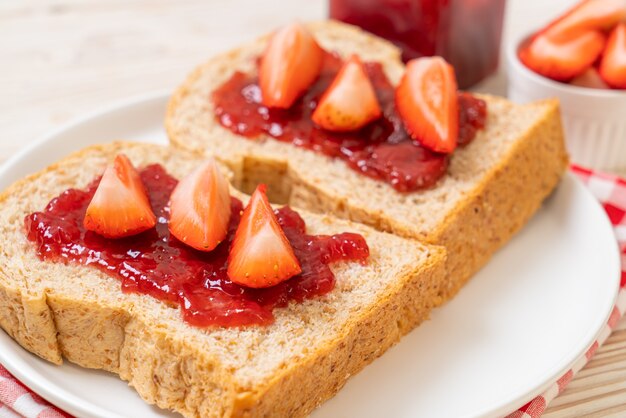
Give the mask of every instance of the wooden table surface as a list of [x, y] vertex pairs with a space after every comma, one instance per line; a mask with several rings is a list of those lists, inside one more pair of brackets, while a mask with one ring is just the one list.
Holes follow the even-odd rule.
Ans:
[[[323, 18], [326, 14], [326, 2], [322, 0], [210, 0], [111, 0], [107, 1], [65, 0], [0, 0], [0, 162], [42, 135], [70, 120], [120, 100], [158, 90], [172, 90], [195, 65], [214, 53], [238, 44], [294, 18], [306, 19]], [[626, 416], [626, 320], [622, 320], [617, 329], [588, 365], [552, 403], [544, 416], [550, 418], [580, 416]], [[571, 0], [508, 0], [504, 42], [529, 30], [564, 8]], [[481, 89], [503, 94], [504, 78], [500, 75], [484, 85]]]

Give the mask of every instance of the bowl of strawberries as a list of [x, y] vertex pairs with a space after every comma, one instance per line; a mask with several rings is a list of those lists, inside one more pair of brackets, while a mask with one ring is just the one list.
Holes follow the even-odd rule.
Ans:
[[564, 127], [569, 151], [574, 162], [595, 168], [616, 171], [626, 169], [626, 0], [583, 0], [562, 15], [553, 20], [545, 27], [510, 44], [507, 50], [508, 95], [511, 100], [519, 102], [555, 97], [560, 100]]

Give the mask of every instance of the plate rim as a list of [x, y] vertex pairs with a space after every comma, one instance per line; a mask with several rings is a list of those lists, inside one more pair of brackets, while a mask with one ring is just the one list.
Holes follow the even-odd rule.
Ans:
[[[57, 137], [65, 132], [104, 116], [105, 115], [131, 107], [139, 106], [150, 101], [161, 100], [169, 101], [171, 94], [171, 89], [160, 89], [151, 92], [129, 96], [125, 99], [120, 99], [112, 101], [82, 115], [75, 117], [44, 134], [39, 136], [31, 143], [19, 149], [10, 157], [0, 164], [0, 178], [4, 177], [6, 172], [14, 165], [34, 152], [42, 145], [53, 141]], [[39, 168], [35, 168], [36, 172], [46, 167]], [[1, 188], [0, 193], [4, 191], [7, 188]], [[113, 137], [109, 142], [116, 141]]]
[[[28, 373], [17, 367], [23, 363], [16, 354], [12, 354], [12, 351], [4, 350], [0, 350], [0, 364], [24, 385], [53, 405], [71, 414], [76, 417], [95, 418], [127, 418], [88, 401], [74, 394], [65, 387], [54, 384], [45, 379], [38, 380], [37, 377], [44, 377], [31, 368], [27, 369], [35, 373]], [[0, 328], [0, 347], [4, 348], [8, 346], [14, 345], [16, 349], [26, 350], [11, 338], [4, 330]], [[98, 371], [107, 372], [102, 370], [85, 369], [91, 371]], [[68, 360], [64, 359], [64, 363], [66, 362], [72, 364]], [[10, 359], [14, 356], [18, 361]], [[44, 359], [36, 358], [39, 360], [45, 361]]]
[[[529, 391], [524, 395], [520, 395], [514, 400], [502, 402], [497, 406], [480, 410], [477, 417], [494, 417], [515, 412], [509, 408], [512, 404], [516, 404], [518, 409], [546, 391], [571, 369], [574, 365], [586, 352], [594, 342], [598, 340], [604, 330], [617, 302], [620, 290], [621, 270], [621, 260], [619, 246], [615, 237], [613, 226], [601, 203], [591, 192], [582, 181], [572, 173], [568, 167], [557, 188], [565, 181], [571, 181], [575, 187], [581, 190], [587, 197], [591, 198], [591, 203], [600, 216], [602, 228], [608, 230], [613, 238], [611, 242], [612, 256], [615, 271], [613, 279], [613, 295], [610, 303], [607, 307], [603, 319], [599, 322], [595, 332], [589, 331], [582, 349], [571, 349], [572, 359], [568, 361], [563, 361], [560, 368], [555, 367], [552, 373], [544, 373], [550, 377], [544, 379], [544, 383], [537, 384], [534, 390]], [[546, 199], [556, 192], [555, 188]]]
[[[17, 152], [0, 166], [0, 179], [4, 178], [11, 168], [37, 151], [40, 146], [56, 140], [67, 131], [92, 122], [111, 113], [118, 112], [128, 108], [139, 107], [153, 101], [162, 101], [167, 104], [170, 94], [170, 90], [159, 90], [114, 101], [84, 115], [71, 120], [43, 135]], [[39, 383], [35, 377], [44, 377], [37, 373], [33, 376], [14, 367], [9, 350], [0, 350], [0, 363], [19, 380], [45, 399], [66, 411], [78, 416], [99, 417], [123, 417], [77, 396], [68, 391], [65, 387], [50, 383], [44, 379]], [[514, 404], [521, 406], [546, 390], [579, 359], [593, 342], [602, 333], [603, 328], [611, 314], [619, 292], [620, 272], [620, 259], [617, 241], [613, 240], [614, 244], [611, 251], [616, 271], [614, 275], [614, 292], [611, 303], [607, 308], [603, 321], [599, 322], [598, 328], [586, 338], [584, 348], [573, 350], [572, 359], [563, 362], [561, 367], [556, 367], [543, 382], [539, 383], [534, 389], [523, 394], [512, 400], [507, 400], [480, 410], [477, 416], [495, 416], [499, 414], [513, 412], [507, 410]], [[571, 181], [591, 199], [595, 208], [601, 216], [603, 228], [610, 230], [613, 237], [613, 227], [601, 204], [582, 182], [568, 170], [561, 181]], [[5, 342], [12, 344], [18, 349], [25, 350], [2, 330], [0, 337], [0, 347], [5, 346]], [[33, 167], [33, 171], [38, 171], [45, 167]], [[28, 368], [33, 372], [35, 368]]]

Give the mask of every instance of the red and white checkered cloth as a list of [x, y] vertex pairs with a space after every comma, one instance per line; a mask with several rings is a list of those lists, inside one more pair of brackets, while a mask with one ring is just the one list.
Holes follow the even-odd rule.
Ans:
[[4, 367], [0, 365], [0, 418], [19, 418], [23, 417], [34, 418], [66, 418], [71, 416], [51, 405], [22, 384], [9, 373]]
[[[626, 180], [613, 176], [589, 170], [572, 165], [572, 171], [585, 183], [592, 193], [602, 204], [610, 220], [613, 224], [621, 255], [622, 267], [620, 289], [617, 302], [607, 323], [601, 331], [598, 338], [567, 372], [542, 394], [537, 397], [511, 414], [506, 418], [536, 418], [540, 417], [548, 405], [567, 385], [579, 370], [583, 368], [596, 351], [606, 340], [618, 322], [626, 312]], [[12, 376], [0, 364], [0, 418], [66, 418], [71, 416], [51, 405], [31, 391]]]

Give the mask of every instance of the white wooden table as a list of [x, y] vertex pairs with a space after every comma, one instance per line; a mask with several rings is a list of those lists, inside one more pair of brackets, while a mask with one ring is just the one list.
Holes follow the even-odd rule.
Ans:
[[[158, 90], [172, 90], [194, 66], [216, 52], [224, 50], [295, 18], [306, 20], [326, 17], [326, 0], [107, 0], [0, 0], [0, 162], [40, 136], [74, 118], [120, 100]], [[554, 401], [544, 416], [551, 418], [579, 416], [626, 416], [626, 321], [622, 321], [618, 328], [587, 366], [570, 384], [564, 393]], [[508, 0], [504, 42], [537, 27], [568, 5], [573, 0]], [[495, 93], [504, 94], [505, 79], [500, 75], [482, 87]]]

